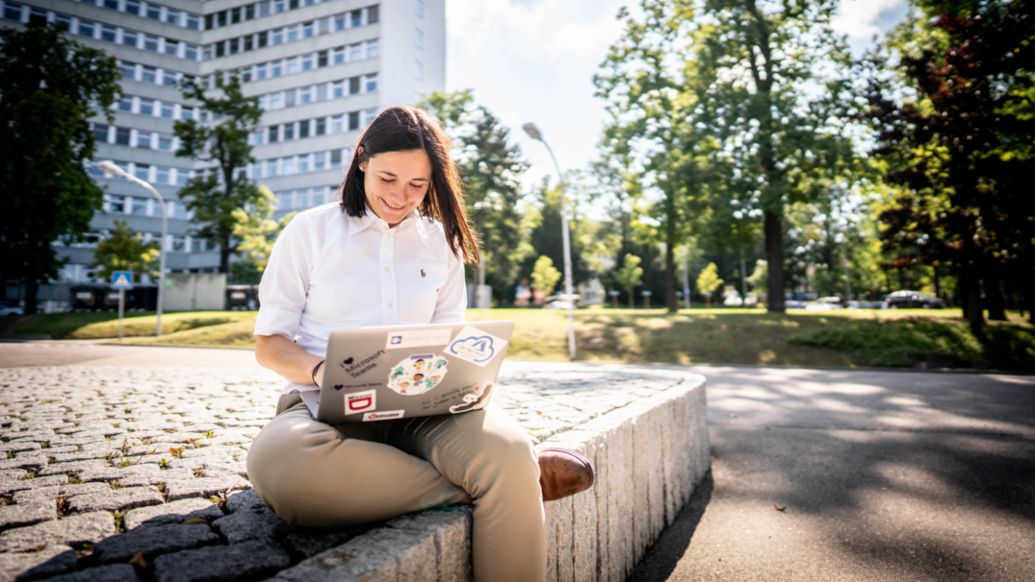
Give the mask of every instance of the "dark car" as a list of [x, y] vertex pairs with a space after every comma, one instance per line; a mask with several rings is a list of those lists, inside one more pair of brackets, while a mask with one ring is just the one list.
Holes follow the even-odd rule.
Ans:
[[944, 308], [944, 303], [940, 298], [934, 297], [918, 291], [906, 290], [902, 290], [891, 293], [884, 300], [885, 307], [890, 309], [903, 308]]

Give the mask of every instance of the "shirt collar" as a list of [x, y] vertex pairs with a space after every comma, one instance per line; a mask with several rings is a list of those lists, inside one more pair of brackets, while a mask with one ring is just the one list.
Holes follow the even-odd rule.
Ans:
[[[349, 237], [354, 236], [365, 230], [373, 225], [381, 225], [381, 231], [389, 229], [388, 223], [382, 219], [367, 205], [365, 208], [365, 214], [360, 217], [354, 217], [346, 215], [350, 221], [350, 226]], [[416, 208], [411, 215], [398, 224], [395, 228], [399, 229], [404, 228], [409, 228], [410, 223], [415, 224], [421, 238], [426, 242], [427, 236], [422, 218]]]

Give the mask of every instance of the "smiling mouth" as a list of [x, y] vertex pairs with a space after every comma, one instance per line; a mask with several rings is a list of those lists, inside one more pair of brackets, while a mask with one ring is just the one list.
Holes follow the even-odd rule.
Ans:
[[380, 200], [384, 206], [385, 206], [391, 210], [399, 211], [404, 209], [406, 205], [397, 206], [393, 205], [382, 198], [380, 198]]

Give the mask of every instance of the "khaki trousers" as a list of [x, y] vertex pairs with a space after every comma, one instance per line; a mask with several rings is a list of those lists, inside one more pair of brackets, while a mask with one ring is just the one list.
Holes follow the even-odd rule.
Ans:
[[533, 582], [546, 578], [546, 528], [537, 457], [527, 433], [511, 416], [495, 405], [467, 413], [332, 426], [313, 419], [295, 394], [281, 397], [277, 416], [261, 430], [250, 448], [247, 460], [248, 477], [256, 491], [274, 512], [289, 522], [310, 527], [342, 527], [385, 520], [402, 514], [448, 504], [473, 504], [472, 554], [474, 579], [479, 582], [512, 581]]

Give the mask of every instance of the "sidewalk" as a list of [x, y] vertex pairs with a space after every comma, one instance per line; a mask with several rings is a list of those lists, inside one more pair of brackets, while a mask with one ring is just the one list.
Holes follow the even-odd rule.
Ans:
[[[362, 528], [326, 533], [292, 528], [270, 513], [249, 488], [244, 469], [248, 443], [271, 416], [282, 381], [249, 361], [251, 354], [232, 351], [140, 348], [102, 354], [106, 347], [51, 342], [34, 348], [3, 346], [0, 354], [26, 348], [24, 355], [40, 356], [39, 350], [59, 350], [42, 359], [76, 361], [73, 366], [0, 368], [0, 441], [0, 580], [43, 577], [78, 571], [72, 579], [136, 579], [137, 575], [164, 581], [268, 576], [363, 533]], [[665, 391], [673, 385], [672, 377], [641, 367], [507, 362], [495, 401], [511, 412], [537, 442]], [[218, 368], [204, 366], [232, 361], [239, 366]], [[177, 361], [202, 367], [168, 367]], [[84, 349], [89, 357], [72, 355], [74, 349]]]

